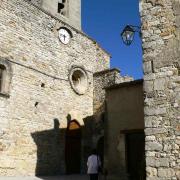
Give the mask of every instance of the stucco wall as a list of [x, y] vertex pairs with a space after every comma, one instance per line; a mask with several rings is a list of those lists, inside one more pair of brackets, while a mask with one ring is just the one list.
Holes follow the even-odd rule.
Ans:
[[[83, 127], [85, 118], [93, 115], [93, 72], [100, 71], [109, 68], [109, 55], [102, 50], [97, 44], [85, 35], [66, 25], [72, 31], [73, 37], [68, 45], [64, 45], [59, 41], [57, 31], [60, 27], [64, 26], [63, 22], [54, 17], [50, 16], [33, 6], [30, 2], [22, 0], [12, 0], [8, 1], [0, 1], [0, 59], [7, 61], [10, 63], [12, 69], [11, 74], [12, 75], [9, 92], [10, 97], [4, 96], [0, 96], [0, 176], [23, 175], [34, 175], [37, 167], [37, 163], [44, 157], [37, 159], [38, 148], [35, 143], [38, 137], [38, 133], [46, 134], [50, 133], [50, 138], [54, 137], [55, 141], [51, 140], [44, 144], [51, 148], [52, 143], [56, 143], [52, 146], [54, 149], [54, 153], [51, 151], [44, 154], [50, 154], [48, 158], [53, 160], [58, 158], [58, 162], [53, 164], [55, 171], [46, 171], [50, 174], [55, 173], [65, 173], [64, 144], [64, 131], [67, 126], [67, 115], [69, 114], [72, 119], [76, 119]], [[70, 85], [68, 76], [73, 66], [79, 66], [87, 72], [88, 80], [88, 89], [85, 94], [80, 96], [74, 92]], [[60, 131], [62, 134], [58, 140], [56, 134], [54, 127], [54, 119], [58, 119], [60, 126]], [[47, 162], [46, 166], [44, 170], [49, 168], [52, 163]], [[40, 141], [47, 139], [40, 136]], [[56, 146], [61, 147], [58, 153]]]
[[180, 0], [142, 0], [141, 5], [142, 33], [144, 69], [144, 83], [145, 107], [146, 147], [146, 164], [147, 180], [163, 179], [168, 180], [172, 179], [176, 180], [180, 178], [180, 173], [179, 169], [180, 165], [179, 155], [180, 149]]
[[143, 85], [141, 80], [136, 82], [132, 81], [116, 85], [111, 87], [106, 90], [106, 95], [107, 115], [105, 125], [105, 164], [105, 169], [107, 169], [108, 176], [107, 180], [112, 180], [127, 179], [127, 171], [125, 143], [124, 134], [122, 131], [127, 130], [144, 130], [144, 124], [143, 101]]

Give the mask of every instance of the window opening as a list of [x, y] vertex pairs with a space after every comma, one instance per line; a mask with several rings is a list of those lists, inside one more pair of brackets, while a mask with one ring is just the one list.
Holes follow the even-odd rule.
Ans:
[[76, 71], [72, 76], [72, 80], [75, 86], [79, 86], [81, 82], [81, 78], [82, 74], [80, 71]]
[[82, 95], [85, 93], [88, 87], [88, 78], [86, 72], [82, 69], [77, 67], [71, 70], [69, 78], [70, 78], [70, 83], [73, 89], [77, 94]]
[[0, 92], [4, 91], [3, 90], [3, 86], [4, 76], [6, 68], [2, 65], [0, 65]]
[[35, 107], [37, 107], [39, 103], [40, 102], [36, 102], [35, 105]]
[[67, 4], [68, 1], [66, 0], [59, 0], [58, 5], [58, 13], [64, 16], [67, 16], [68, 13], [67, 12], [68, 7], [67, 9], [68, 2]]
[[44, 83], [43, 83], [41, 83], [41, 87], [43, 87], [44, 89], [45, 85]]
[[58, 3], [58, 13], [61, 13], [62, 11], [63, 8], [64, 10], [64, 3]]

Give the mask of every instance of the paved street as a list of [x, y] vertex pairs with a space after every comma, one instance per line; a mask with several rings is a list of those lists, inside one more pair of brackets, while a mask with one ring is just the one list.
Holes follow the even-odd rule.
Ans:
[[71, 175], [67, 176], [68, 175], [64, 176], [56, 176], [52, 177], [54, 176], [48, 177], [0, 177], [0, 180], [88, 180], [88, 176], [86, 175]]

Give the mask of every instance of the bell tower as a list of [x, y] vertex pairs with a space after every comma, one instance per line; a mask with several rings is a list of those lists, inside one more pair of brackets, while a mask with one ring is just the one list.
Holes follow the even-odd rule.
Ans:
[[41, 0], [41, 7], [53, 15], [61, 19], [72, 26], [80, 30], [81, 30], [81, 0]]

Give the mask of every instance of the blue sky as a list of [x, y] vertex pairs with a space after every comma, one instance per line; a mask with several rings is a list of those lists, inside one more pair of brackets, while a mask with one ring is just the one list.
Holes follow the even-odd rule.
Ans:
[[107, 1], [101, 0], [82, 0], [82, 27], [83, 31], [94, 39], [105, 49], [112, 55], [111, 64], [111, 68], [116, 67], [120, 69], [122, 75], [127, 75], [132, 76], [136, 79], [140, 79], [143, 77], [142, 66], [142, 54], [141, 41], [137, 33], [135, 36], [135, 39], [131, 46], [125, 46], [121, 39], [120, 34], [124, 27], [128, 24], [136, 25], [140, 26], [139, 7], [139, 0], [105, 0]]

